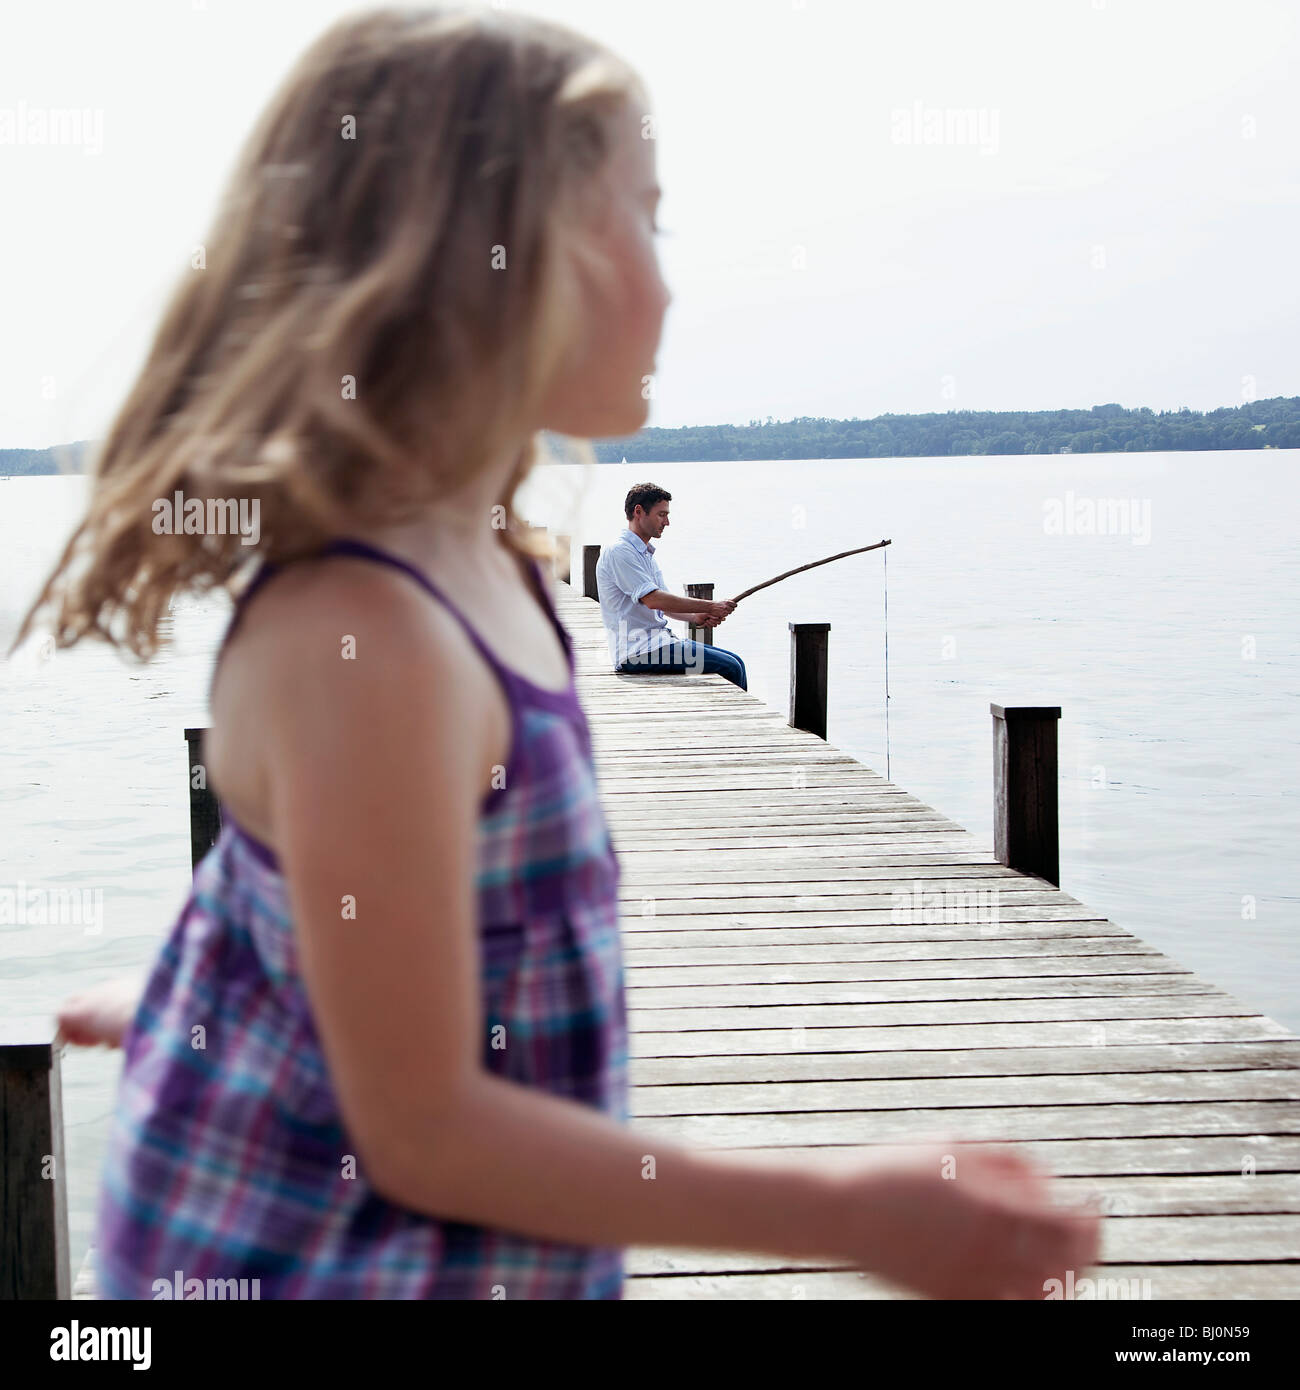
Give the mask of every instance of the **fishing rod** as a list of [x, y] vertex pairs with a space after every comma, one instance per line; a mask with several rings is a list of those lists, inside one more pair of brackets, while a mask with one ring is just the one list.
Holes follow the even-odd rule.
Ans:
[[853, 555], [890, 545], [893, 541], [884, 538], [879, 543], [853, 549], [820, 559], [787, 571], [752, 587], [735, 596], [730, 602], [737, 604], [743, 599], [763, 589], [801, 572]]
[[[748, 596], [794, 575], [846, 557], [890, 546], [893, 541], [883, 538], [880, 542], [834, 554], [787, 571], [741, 592], [731, 602], [735, 605]], [[885, 674], [885, 729], [886, 751], [886, 781], [891, 775], [889, 737], [889, 694], [887, 556], [885, 556], [885, 579], [884, 602], [885, 626], [884, 668]]]

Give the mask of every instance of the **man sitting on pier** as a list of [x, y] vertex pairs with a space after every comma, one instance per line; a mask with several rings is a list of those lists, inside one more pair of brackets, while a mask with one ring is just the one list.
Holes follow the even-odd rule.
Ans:
[[680, 597], [665, 591], [663, 574], [654, 556], [654, 540], [661, 537], [669, 522], [670, 493], [648, 482], [631, 488], [624, 501], [628, 526], [612, 544], [602, 549], [596, 568], [599, 599], [614, 669], [617, 673], [644, 671], [720, 674], [743, 690], [748, 688], [745, 667], [739, 655], [709, 644], [676, 638], [666, 622], [666, 615], [712, 629], [737, 606], [730, 600], [712, 601]]

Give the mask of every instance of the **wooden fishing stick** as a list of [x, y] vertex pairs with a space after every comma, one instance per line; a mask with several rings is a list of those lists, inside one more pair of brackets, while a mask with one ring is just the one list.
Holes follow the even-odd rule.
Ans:
[[878, 543], [850, 550], [814, 561], [783, 573], [750, 588], [735, 596], [731, 601], [736, 603], [758, 591], [796, 574], [845, 557], [876, 549], [891, 544], [891, 540], [885, 539]]

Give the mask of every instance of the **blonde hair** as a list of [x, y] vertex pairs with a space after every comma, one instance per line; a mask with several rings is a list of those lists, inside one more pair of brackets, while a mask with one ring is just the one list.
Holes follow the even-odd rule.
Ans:
[[[56, 646], [95, 636], [147, 660], [164, 644], [160, 623], [176, 593], [234, 587], [255, 559], [277, 561], [312, 552], [350, 523], [396, 523], [471, 476], [526, 429], [574, 332], [572, 217], [594, 191], [614, 141], [614, 121], [629, 102], [644, 102], [644, 88], [630, 67], [596, 43], [554, 23], [500, 11], [375, 9], [338, 20], [304, 53], [247, 139], [205, 248], [207, 267], [187, 271], [162, 318], [147, 360], [93, 461], [89, 508], [17, 632], [16, 649], [42, 610], [53, 607]], [[179, 492], [198, 499], [256, 499], [261, 539], [251, 548], [239, 534], [156, 533], [154, 504]], [[529, 555], [545, 549], [514, 513], [514, 494], [539, 455], [536, 433], [518, 457], [498, 506], [506, 543]]]

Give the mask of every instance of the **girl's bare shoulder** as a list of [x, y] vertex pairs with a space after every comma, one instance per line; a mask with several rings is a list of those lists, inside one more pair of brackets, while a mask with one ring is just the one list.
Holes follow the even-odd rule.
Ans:
[[350, 732], [369, 740], [379, 727], [411, 737], [422, 727], [433, 736], [433, 721], [461, 730], [460, 737], [493, 739], [494, 729], [484, 733], [483, 709], [493, 693], [467, 638], [451, 615], [400, 572], [348, 556], [298, 561], [270, 579], [250, 600], [220, 662], [211, 695], [212, 725], [204, 746], [210, 773], [220, 795], [250, 830], [269, 830], [268, 774], [276, 747], [334, 746]]
[[340, 660], [389, 663], [389, 670], [427, 664], [463, 664], [465, 640], [453, 618], [403, 574], [391, 568], [345, 555], [297, 561], [275, 576], [251, 599], [231, 642], [227, 659], [236, 667], [241, 646], [248, 666], [267, 680], [298, 679], [316, 670], [332, 671]]

